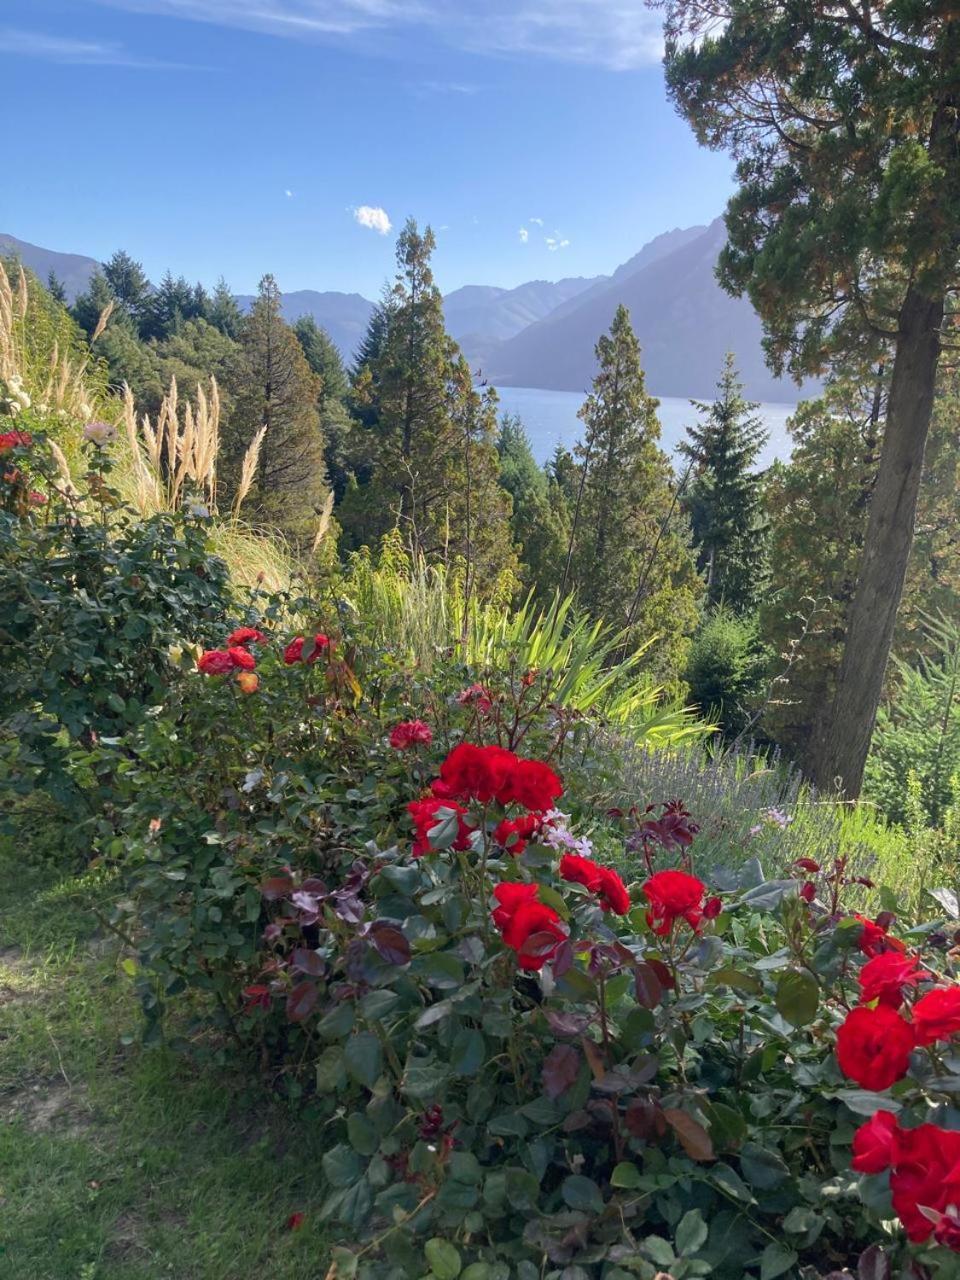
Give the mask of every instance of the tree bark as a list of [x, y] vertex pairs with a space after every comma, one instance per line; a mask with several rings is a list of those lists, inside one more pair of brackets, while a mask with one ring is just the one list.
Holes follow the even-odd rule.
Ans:
[[931, 418], [945, 304], [944, 296], [929, 297], [912, 285], [906, 293], [900, 315], [880, 464], [872, 497], [857, 587], [848, 617], [845, 644], [833, 703], [814, 756], [811, 779], [822, 789], [838, 788], [849, 799], [858, 798], [880, 698], [913, 537], [925, 448]]

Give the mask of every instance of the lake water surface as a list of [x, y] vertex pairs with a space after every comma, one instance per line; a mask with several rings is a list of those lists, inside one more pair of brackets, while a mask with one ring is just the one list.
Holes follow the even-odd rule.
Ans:
[[[571, 449], [580, 437], [583, 425], [576, 415], [585, 398], [580, 393], [520, 387], [497, 387], [501, 411], [518, 415], [522, 420], [538, 463], [546, 463], [559, 443]], [[791, 449], [791, 442], [786, 429], [786, 422], [795, 410], [794, 404], [762, 403], [758, 410], [770, 434], [769, 443], [758, 461], [761, 467], [767, 466], [775, 459], [788, 460]], [[661, 445], [671, 456], [685, 433], [685, 427], [697, 420], [696, 412], [687, 399], [661, 397], [658, 413], [662, 429]]]

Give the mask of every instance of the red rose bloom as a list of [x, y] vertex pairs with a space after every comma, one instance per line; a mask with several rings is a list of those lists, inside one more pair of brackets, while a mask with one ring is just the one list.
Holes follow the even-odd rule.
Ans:
[[893, 1206], [910, 1240], [915, 1243], [921, 1243], [929, 1239], [934, 1232], [938, 1214], [942, 1214], [949, 1206], [960, 1204], [960, 1132], [943, 1130], [929, 1123], [913, 1129], [899, 1129], [890, 1181]]
[[875, 1000], [896, 1010], [902, 1004], [904, 988], [917, 985], [923, 975], [914, 958], [894, 951], [888, 951], [876, 956], [865, 964], [859, 974], [862, 1003], [870, 1003]]
[[493, 840], [513, 856], [519, 856], [524, 850], [528, 842], [541, 831], [543, 820], [542, 815], [533, 813], [520, 816], [516, 818], [502, 820], [493, 831]]
[[10, 432], [0, 433], [0, 453], [10, 450], [16, 447], [29, 447], [32, 443], [32, 437], [28, 432], [15, 430]]
[[247, 649], [241, 646], [232, 646], [227, 651], [234, 667], [248, 671], [255, 669], [256, 664], [254, 657], [249, 653]]
[[244, 626], [233, 631], [227, 640], [227, 646], [246, 646], [250, 644], [265, 644], [269, 642], [269, 637], [255, 628]]
[[896, 950], [902, 952], [906, 950], [905, 944], [898, 939], [891, 937], [884, 926], [859, 914], [855, 913], [854, 918], [858, 920], [863, 926], [859, 941], [860, 950], [870, 958], [874, 957], [890, 950]]
[[429, 745], [433, 739], [431, 726], [418, 719], [400, 723], [394, 727], [390, 734], [389, 741], [392, 748], [399, 750], [405, 750], [418, 743]]
[[211, 650], [203, 653], [197, 661], [197, 667], [200, 672], [206, 675], [225, 675], [234, 669], [234, 663], [230, 653], [224, 650]]
[[665, 870], [655, 874], [643, 885], [643, 893], [651, 904], [647, 914], [647, 923], [656, 935], [663, 936], [669, 933], [677, 919], [684, 919], [692, 929], [697, 930], [702, 920], [705, 885], [697, 878], [684, 872], [673, 870]]
[[853, 1138], [851, 1168], [860, 1173], [875, 1174], [884, 1171], [894, 1162], [898, 1124], [895, 1116], [890, 1112], [879, 1110], [867, 1121], [858, 1128]]
[[956, 1252], [960, 1252], [960, 1218], [956, 1205], [950, 1204], [947, 1208], [947, 1213], [939, 1219], [934, 1228], [933, 1237], [937, 1243]]
[[536, 760], [522, 759], [517, 762], [506, 780], [506, 785], [496, 797], [503, 804], [515, 803], [529, 810], [544, 811], [553, 808], [554, 801], [563, 793], [563, 787], [557, 775], [548, 765]]
[[494, 897], [499, 905], [492, 912], [493, 923], [502, 932], [520, 905], [536, 903], [538, 895], [538, 886], [534, 884], [511, 882], [503, 882], [494, 889]]
[[[500, 928], [504, 943], [515, 951], [521, 968], [530, 971], [539, 971], [555, 955], [560, 944], [566, 940], [567, 932], [557, 912], [547, 905], [527, 898], [518, 903]], [[498, 913], [494, 912], [495, 922]]]
[[[284, 664], [289, 665], [295, 665], [303, 660], [303, 650], [306, 643], [304, 637], [298, 636], [287, 646], [284, 652]], [[308, 665], [315, 663], [323, 651], [329, 647], [329, 639], [324, 633], [317, 633], [314, 639], [314, 648], [307, 661]]]
[[960, 1031], [960, 986], [935, 988], [919, 999], [912, 1007], [913, 1026], [917, 1045], [929, 1045], [938, 1040], [947, 1040]]
[[601, 869], [597, 863], [591, 859], [574, 854], [564, 854], [561, 858], [559, 864], [560, 877], [569, 882], [581, 884], [593, 892], [598, 892], [600, 885], [600, 875]]
[[414, 857], [420, 857], [428, 853], [434, 852], [429, 839], [429, 832], [442, 821], [441, 810], [451, 810], [458, 815], [458, 833], [453, 845], [454, 850], [463, 851], [469, 847], [469, 839], [474, 828], [464, 821], [463, 815], [467, 812], [459, 805], [447, 799], [429, 798], [408, 803], [407, 807], [415, 826], [416, 836], [412, 851]]
[[497, 746], [478, 746], [468, 743], [461, 743], [448, 756], [441, 767], [441, 782], [448, 787], [452, 796], [459, 800], [475, 799], [483, 805], [493, 800], [504, 788], [510, 775], [517, 764], [517, 757], [511, 752]]
[[457, 700], [460, 705], [476, 705], [479, 711], [485, 714], [491, 710], [492, 700], [489, 692], [481, 683], [474, 683], [459, 694]]
[[906, 1074], [914, 1041], [913, 1028], [895, 1011], [884, 1005], [873, 1008], [861, 1005], [853, 1009], [847, 1016], [837, 1032], [836, 1051], [838, 1064], [845, 1075], [854, 1080], [865, 1089], [878, 1092], [887, 1089]]
[[599, 883], [597, 891], [601, 906], [604, 911], [622, 915], [627, 913], [630, 908], [630, 898], [625, 884], [620, 875], [613, 868], [601, 867], [599, 871]]

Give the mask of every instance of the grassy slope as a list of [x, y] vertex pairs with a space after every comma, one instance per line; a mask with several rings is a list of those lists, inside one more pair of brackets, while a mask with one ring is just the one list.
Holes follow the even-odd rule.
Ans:
[[[138, 1015], [115, 946], [99, 937], [84, 903], [98, 891], [48, 872], [23, 870], [9, 845], [0, 842], [0, 1275], [11, 1280], [252, 1280], [268, 1273], [272, 1280], [313, 1280], [324, 1273], [322, 1242], [311, 1221], [323, 1132], [264, 1097], [248, 1081], [165, 1049], [144, 1050], [134, 1044]], [[307, 1212], [302, 1230], [287, 1230], [286, 1217], [298, 1209]]]

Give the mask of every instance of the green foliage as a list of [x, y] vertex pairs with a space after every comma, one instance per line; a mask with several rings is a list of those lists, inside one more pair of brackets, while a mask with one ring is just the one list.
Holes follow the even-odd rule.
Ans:
[[691, 477], [682, 502], [690, 516], [694, 542], [698, 551], [698, 568], [705, 574], [708, 604], [724, 604], [736, 613], [749, 612], [758, 605], [765, 583], [765, 555], [768, 524], [763, 511], [762, 478], [755, 470], [758, 457], [770, 437], [755, 411], [759, 406], [744, 399], [732, 354], [728, 354], [718, 385], [718, 397], [710, 404], [696, 403], [704, 423], [687, 428], [688, 438], [679, 449], [689, 460]]
[[925, 818], [929, 826], [939, 826], [954, 798], [954, 780], [960, 773], [960, 631], [954, 622], [943, 617], [926, 621], [926, 632], [935, 656], [922, 656], [916, 667], [895, 659], [896, 690], [890, 702], [881, 708], [867, 767], [867, 792], [891, 820], [903, 823], [909, 817], [909, 781], [912, 775], [919, 784]]
[[758, 717], [766, 689], [771, 655], [760, 639], [756, 617], [741, 617], [721, 606], [706, 617], [694, 637], [688, 657], [685, 675], [693, 703], [705, 717], [715, 720], [725, 735], [735, 737], [753, 724]]
[[517, 416], [503, 415], [497, 445], [500, 462], [500, 483], [511, 496], [513, 507], [511, 522], [513, 536], [522, 556], [521, 576], [540, 599], [547, 600], [559, 589], [569, 538], [570, 507], [558, 484], [536, 465], [522, 421]]

